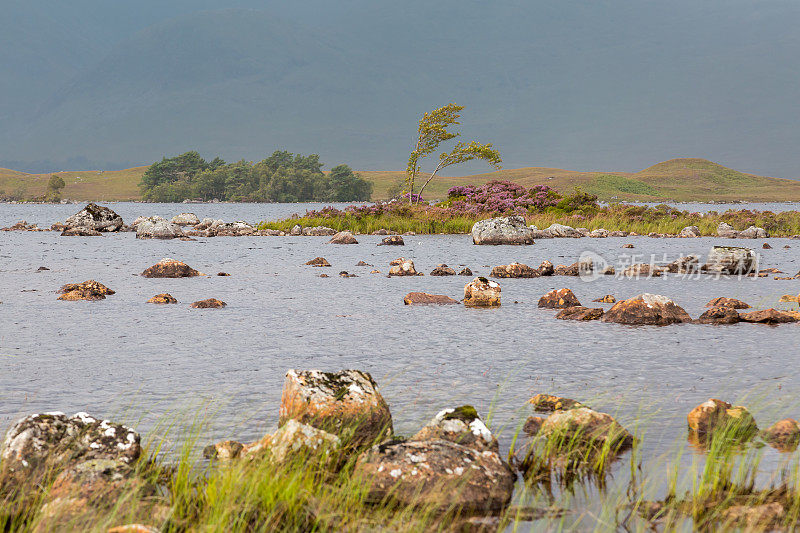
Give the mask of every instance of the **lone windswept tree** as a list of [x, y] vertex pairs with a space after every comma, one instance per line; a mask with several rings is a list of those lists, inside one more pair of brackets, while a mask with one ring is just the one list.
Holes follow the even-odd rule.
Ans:
[[410, 204], [421, 198], [422, 193], [427, 186], [441, 169], [457, 164], [473, 160], [484, 160], [496, 169], [500, 169], [502, 161], [499, 151], [495, 150], [491, 143], [483, 144], [473, 141], [467, 143], [458, 141], [450, 151], [439, 154], [439, 161], [415, 196], [416, 177], [421, 173], [421, 161], [436, 151], [440, 144], [460, 136], [460, 133], [449, 131], [450, 126], [459, 125], [458, 119], [464, 107], [452, 103], [425, 113], [419, 123], [417, 140], [414, 149], [410, 155], [406, 172], [405, 191], [408, 195]]

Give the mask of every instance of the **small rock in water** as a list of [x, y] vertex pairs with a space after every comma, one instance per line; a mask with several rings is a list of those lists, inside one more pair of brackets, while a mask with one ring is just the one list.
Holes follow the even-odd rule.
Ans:
[[213, 298], [208, 299], [194, 302], [189, 306], [192, 308], [199, 309], [203, 309], [210, 308], [217, 309], [226, 307], [226, 303], [220, 300]]
[[143, 271], [141, 275], [147, 278], [179, 278], [201, 276], [200, 272], [190, 267], [186, 264], [180, 261], [168, 258], [164, 258], [156, 264]]
[[229, 273], [223, 272], [219, 272], [218, 271], [217, 276], [222, 277], [229, 277], [230, 275]]
[[623, 244], [622, 248], [631, 249], [635, 248], [634, 247], [634, 245], [632, 243], [628, 243], [624, 245]]
[[445, 264], [439, 264], [435, 269], [431, 271], [430, 276], [449, 276], [456, 275], [455, 270], [449, 267]]
[[490, 273], [490, 277], [501, 278], [531, 278], [540, 277], [540, 272], [527, 265], [514, 262], [508, 265], [502, 265], [494, 267]]
[[707, 262], [701, 267], [701, 271], [716, 274], [729, 274], [733, 275], [742, 274], [747, 274], [753, 271], [756, 261], [756, 255], [752, 249], [740, 247], [713, 246], [707, 257]]
[[556, 314], [555, 319], [585, 321], [598, 320], [603, 317], [604, 311], [602, 308], [588, 308], [581, 306], [576, 306], [563, 309]]
[[348, 231], [344, 231], [335, 234], [329, 242], [329, 244], [358, 244], [358, 242], [352, 234]]
[[474, 274], [473, 273], [468, 267], [464, 267], [458, 274], [460, 276], [471, 276]]
[[701, 324], [711, 324], [726, 325], [738, 323], [740, 320], [739, 314], [734, 308], [721, 306], [719, 307], [712, 307], [705, 311], [695, 322]]
[[391, 267], [388, 274], [389, 277], [396, 276], [414, 276], [418, 275], [413, 262], [414, 261], [403, 258], [398, 258], [390, 263]]
[[765, 243], [762, 245], [762, 249], [772, 249], [772, 247], [769, 243]]
[[689, 431], [701, 437], [709, 437], [715, 432], [724, 431], [726, 436], [733, 438], [742, 438], [746, 439], [752, 437], [758, 430], [754, 418], [744, 406], [734, 406], [724, 401], [712, 398], [694, 408], [687, 416]]
[[616, 302], [616, 298], [612, 295], [609, 294], [604, 296], [600, 298], [594, 299], [593, 302], [608, 303], [614, 303]]
[[666, 296], [644, 293], [635, 297], [615, 303], [605, 314], [602, 319], [605, 322], [612, 322], [630, 325], [656, 325], [660, 326], [679, 323], [691, 322], [691, 318], [686, 311]]
[[328, 278], [329, 276], [328, 274], [324, 274], [324, 273], [319, 275], [320, 278]]
[[176, 304], [179, 302], [174, 297], [167, 293], [162, 293], [156, 295], [147, 301], [147, 303], [160, 304]]
[[404, 305], [423, 305], [436, 304], [441, 305], [454, 304], [458, 304], [459, 302], [445, 295], [438, 295], [421, 292], [410, 292], [404, 298]]
[[395, 235], [384, 238], [378, 245], [380, 246], [387, 245], [393, 245], [404, 246], [404, 241], [401, 235]]
[[787, 303], [792, 302], [796, 303], [800, 302], [800, 295], [784, 295], [780, 297], [779, 302], [782, 303]]
[[447, 440], [480, 451], [491, 451], [497, 453], [499, 449], [498, 441], [492, 434], [478, 414], [475, 408], [469, 404], [455, 408], [443, 409], [429, 423], [408, 440], [416, 441]]
[[101, 300], [105, 299], [106, 295], [112, 295], [116, 293], [98, 281], [88, 280], [82, 283], [63, 285], [59, 291], [62, 295], [58, 297], [58, 300], [73, 301], [83, 300], [90, 301]]
[[572, 291], [567, 288], [556, 290], [552, 290], [540, 298], [538, 302], [538, 308], [561, 309], [579, 306], [581, 305], [579, 301]]
[[800, 442], [800, 425], [795, 419], [787, 418], [777, 422], [765, 430], [760, 433], [761, 437], [768, 443], [774, 447], [782, 451], [794, 451]]
[[711, 300], [706, 304], [706, 307], [727, 307], [735, 309], [746, 309], [751, 307], [750, 305], [740, 300], [732, 298], [723, 297], [719, 297]]
[[50, 269], [46, 267], [42, 266], [41, 266], [36, 270], [39, 271], [49, 271]]
[[477, 277], [465, 286], [463, 304], [468, 307], [496, 307], [501, 305], [501, 289], [499, 284], [484, 277]]
[[317, 257], [304, 264], [307, 265], [317, 267], [329, 267], [332, 265], [323, 257]]
[[358, 266], [374, 266], [370, 264], [369, 264], [362, 260], [355, 265]]
[[350, 278], [357, 277], [357, 275], [348, 273], [347, 271], [341, 271], [340, 273], [339, 271], [339, 276], [345, 278]]
[[380, 274], [380, 271], [378, 270], [372, 270], [371, 269], [370, 274]]

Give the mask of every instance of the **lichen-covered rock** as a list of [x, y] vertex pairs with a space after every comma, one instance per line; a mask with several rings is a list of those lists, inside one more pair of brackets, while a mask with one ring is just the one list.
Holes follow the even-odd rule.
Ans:
[[160, 304], [176, 304], [179, 302], [174, 297], [167, 293], [162, 293], [154, 296], [147, 301], [147, 303]]
[[341, 231], [343, 232], [336, 233], [329, 242], [329, 244], [358, 244], [358, 242], [352, 234], [348, 231]]
[[98, 231], [109, 232], [118, 231], [123, 225], [123, 221], [121, 217], [112, 210], [106, 207], [98, 205], [94, 203], [89, 203], [82, 210], [66, 219], [65, 224], [68, 228], [82, 227]]
[[302, 226], [296, 224], [296, 225], [293, 226], [289, 232], [290, 237], [291, 236], [301, 236], [302, 234], [302, 230], [303, 230]]
[[687, 226], [681, 230], [679, 235], [682, 237], [688, 237], [695, 238], [701, 236], [701, 232], [697, 226]]
[[472, 276], [473, 274], [473, 272], [468, 267], [464, 267], [458, 274], [460, 276]]
[[404, 298], [404, 305], [428, 305], [432, 304], [439, 305], [458, 304], [458, 301], [445, 295], [439, 295], [420, 292], [410, 292]]
[[777, 422], [760, 433], [762, 439], [774, 447], [782, 451], [794, 451], [800, 442], [800, 425], [795, 419], [787, 418]]
[[603, 308], [588, 308], [581, 306], [575, 306], [562, 309], [555, 316], [556, 319], [567, 320], [588, 321], [601, 319], [604, 313]]
[[398, 258], [390, 263], [391, 267], [388, 274], [389, 277], [396, 276], [417, 276], [419, 273], [415, 270], [414, 261], [403, 258]]
[[376, 503], [391, 500], [405, 506], [439, 507], [445, 509], [455, 508], [471, 512], [496, 512], [505, 507], [511, 499], [516, 477], [513, 471], [494, 451], [481, 451], [445, 440], [392, 442], [374, 446], [358, 458], [354, 473], [368, 485], [367, 501]]
[[670, 273], [694, 273], [699, 271], [699, 256], [693, 254], [688, 256], [682, 257], [666, 265], [666, 271]]
[[16, 422], [7, 433], [0, 449], [0, 487], [7, 483], [23, 485], [28, 482], [32, 485], [45, 481], [48, 477], [57, 475], [66, 468], [83, 461], [106, 459], [131, 465], [139, 458], [141, 451], [139, 434], [129, 427], [104, 420], [99, 420], [85, 413], [78, 413], [70, 417], [58, 412], [31, 415]]
[[91, 301], [105, 299], [106, 295], [112, 295], [116, 292], [95, 280], [88, 280], [84, 282], [75, 284], [67, 284], [61, 287], [59, 291], [62, 295], [58, 297], [59, 300], [72, 301], [86, 300]]
[[315, 370], [305, 371], [289, 370], [286, 375], [282, 395], [279, 417], [279, 423], [282, 427], [290, 418], [339, 436], [347, 447], [370, 445], [382, 438], [392, 434], [392, 419], [388, 406], [378, 390], [377, 384], [368, 373], [356, 370], [345, 370], [333, 373]]
[[169, 258], [165, 258], [143, 271], [141, 275], [147, 278], [179, 278], [201, 276], [200, 272], [190, 267], [186, 264], [180, 261]]
[[502, 217], [484, 220], [475, 223], [472, 228], [471, 232], [474, 244], [479, 245], [528, 245], [534, 243], [534, 232], [526, 224], [524, 217], [516, 215], [514, 216]]
[[378, 245], [380, 246], [387, 245], [404, 246], [404, 241], [401, 235], [394, 235], [390, 236], [384, 238]]
[[209, 445], [204, 448], [203, 453], [204, 457], [210, 459], [216, 459], [222, 461], [229, 461], [241, 457], [245, 449], [245, 445], [237, 441], [229, 440]]
[[730, 238], [737, 238], [739, 234], [734, 228], [725, 222], [721, 222], [718, 226], [717, 230], [717, 234], [719, 237]]
[[574, 228], [561, 224], [555, 223], [550, 226], [544, 230], [556, 238], [579, 238], [583, 236], [581, 233]]
[[501, 289], [499, 284], [484, 277], [477, 277], [465, 286], [463, 304], [468, 307], [495, 307], [501, 305]]
[[317, 257], [305, 263], [305, 265], [308, 265], [316, 267], [329, 267], [332, 265], [323, 257]]
[[332, 228], [321, 226], [317, 226], [315, 227], [307, 227], [302, 229], [302, 236], [334, 236], [337, 232]]
[[60, 236], [77, 236], [81, 237], [94, 236], [102, 236], [102, 233], [96, 230], [90, 228], [82, 227], [73, 227], [64, 229]]
[[666, 296], [644, 293], [629, 299], [620, 301], [613, 305], [604, 315], [602, 319], [605, 322], [611, 322], [630, 325], [656, 325], [660, 326], [679, 323], [691, 322], [691, 318], [686, 311]]
[[734, 309], [730, 307], [711, 307], [702, 314], [701, 313], [700, 317], [695, 321], [700, 324], [709, 324], [728, 325], [738, 323], [740, 320], [739, 313]]
[[701, 268], [702, 271], [714, 274], [747, 274], [753, 271], [756, 261], [756, 256], [752, 249], [740, 247], [713, 246], [707, 257], [707, 262]]
[[421, 441], [444, 440], [457, 443], [479, 451], [488, 451], [499, 452], [499, 445], [497, 440], [479, 416], [475, 408], [469, 405], [465, 405], [455, 408], [451, 408], [440, 411], [430, 422], [412, 437], [410, 441]]
[[291, 418], [278, 428], [275, 432], [252, 444], [246, 445], [242, 453], [246, 456], [263, 455], [276, 464], [292, 463], [301, 459], [317, 462], [325, 462], [326, 458], [333, 460], [334, 452], [340, 448], [341, 440], [337, 436], [307, 424], [301, 423]]
[[583, 404], [573, 399], [546, 394], [537, 394], [531, 398], [528, 402], [532, 405], [534, 410], [541, 412], [549, 412], [572, 409], [583, 407], [585, 406]]
[[734, 309], [746, 309], [751, 307], [750, 305], [740, 300], [731, 298], [723, 297], [719, 297], [711, 300], [706, 304], [706, 307], [728, 307]]
[[780, 304], [781, 303], [796, 303], [800, 302], [800, 295], [782, 295], [779, 299]]
[[553, 264], [549, 261], [545, 260], [538, 266], [537, 270], [541, 276], [550, 276], [554, 275], [555, 271]]
[[544, 421], [538, 435], [548, 438], [558, 437], [565, 443], [574, 443], [578, 442], [600, 446], [608, 445], [613, 449], [618, 449], [630, 446], [633, 442], [633, 436], [611, 416], [585, 407], [578, 407], [570, 409], [556, 411]]
[[180, 226], [172, 223], [161, 217], [156, 216], [143, 219], [136, 227], [136, 239], [160, 239], [164, 240], [169, 239], [181, 238], [186, 236]]
[[449, 276], [456, 275], [455, 270], [449, 267], [445, 264], [440, 264], [431, 271], [430, 276]]
[[772, 325], [798, 322], [798, 318], [792, 314], [774, 309], [773, 307], [769, 309], [754, 311], [746, 313], [742, 313], [739, 315], [741, 322], [758, 323]]
[[494, 267], [490, 273], [490, 277], [503, 278], [532, 278], [540, 276], [539, 272], [535, 269], [527, 265], [514, 262], [508, 265], [502, 265]]
[[196, 301], [190, 304], [190, 308], [201, 309], [220, 309], [226, 307], [227, 305], [225, 302], [218, 299], [213, 298], [209, 298], [204, 300]]
[[225, 223], [218, 223], [218, 221], [206, 230], [208, 236], [221, 237], [228, 237], [249, 236], [255, 233], [255, 228], [246, 222], [240, 221]]
[[608, 230], [602, 228], [598, 228], [588, 233], [588, 237], [593, 238], [606, 238], [610, 235], [609, 234]]
[[538, 302], [538, 308], [562, 309], [579, 306], [581, 305], [578, 299], [570, 289], [566, 288], [556, 290], [552, 290], [540, 298]]
[[188, 225], [195, 226], [201, 224], [200, 219], [193, 213], [183, 213], [174, 216], [171, 220], [172, 223], [177, 225], [184, 226]]
[[608, 303], [614, 303], [616, 302], [616, 298], [612, 295], [608, 294], [600, 298], [594, 299], [593, 302]]
[[557, 265], [553, 270], [554, 275], [575, 276], [582, 276], [591, 274], [594, 270], [594, 264], [591, 258], [585, 258], [568, 266], [562, 265]]
[[695, 407], [687, 416], [687, 422], [690, 431], [700, 436], [708, 437], [717, 432], [723, 431], [726, 436], [734, 438], [750, 438], [758, 431], [754, 418], [744, 406], [733, 406], [729, 403], [716, 399], [710, 399]]
[[738, 238], [748, 238], [752, 239], [763, 238], [769, 238], [769, 234], [765, 229], [754, 226], [751, 226], [746, 229], [738, 233]]

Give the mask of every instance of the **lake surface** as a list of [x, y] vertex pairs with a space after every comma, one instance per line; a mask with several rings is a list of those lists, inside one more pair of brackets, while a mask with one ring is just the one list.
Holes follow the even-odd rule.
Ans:
[[[516, 261], [536, 266], [543, 260], [570, 265], [585, 251], [595, 252], [617, 267], [630, 262], [630, 252], [639, 255], [637, 261], [672, 259], [695, 252], [704, 257], [712, 245], [723, 243], [759, 248], [762, 268], [775, 267], [793, 276], [800, 268], [800, 241], [771, 238], [772, 250], [761, 250], [761, 240], [615, 238], [539, 240], [533, 246], [473, 246], [470, 236], [408, 236], [405, 247], [378, 247], [379, 236], [358, 236], [359, 245], [331, 246], [324, 237], [264, 237], [202, 238], [195, 242], [137, 240], [132, 232], [92, 238], [65, 238], [54, 232], [1, 232], [0, 239], [0, 423], [3, 432], [16, 418], [38, 411], [85, 412], [134, 424], [143, 434], [164, 420], [190, 421], [200, 406], [209, 412], [199, 443], [231, 438], [250, 442], [276, 427], [283, 379], [287, 369], [361, 369], [372, 373], [391, 407], [397, 433], [410, 435], [441, 409], [467, 403], [475, 405], [500, 434], [501, 452], [505, 454], [515, 429], [530, 413], [524, 403], [539, 391], [571, 397], [613, 414], [630, 429], [641, 423], [647, 430], [641, 446], [645, 459], [660, 457], [686, 441], [686, 413], [710, 397], [746, 403], [762, 428], [786, 416], [800, 418], [799, 325], [772, 326], [741, 324], [732, 326], [680, 325], [658, 328], [555, 320], [554, 311], [537, 309], [537, 299], [552, 289], [570, 287], [585, 306], [611, 306], [589, 302], [608, 293], [622, 299], [644, 292], [668, 295], [696, 319], [710, 299], [719, 296], [739, 298], [758, 308], [776, 307], [780, 295], [800, 293], [800, 280], [684, 278], [624, 279], [608, 276], [590, 282], [571, 277], [501, 280], [503, 306], [497, 309], [467, 309], [462, 306], [404, 307], [403, 296], [412, 290], [463, 297], [464, 277], [387, 278], [388, 262], [400, 256], [413, 259], [418, 270], [427, 274], [439, 263], [470, 267], [476, 275], [488, 275], [492, 266]], [[309, 208], [307, 204], [238, 205], [108, 204], [128, 221], [141, 214], [169, 216], [185, 211], [227, 220], [275, 219]], [[79, 210], [81, 206], [0, 205], [0, 226], [22, 219], [48, 226]], [[57, 302], [56, 290], [64, 283], [96, 279], [117, 292], [100, 302]], [[137, 274], [164, 257], [180, 259], [209, 276], [189, 279], [145, 279]], [[190, 310], [188, 303], [213, 296], [229, 304], [222, 310]], [[179, 305], [156, 306], [144, 302], [162, 291], [177, 297]], [[328, 259], [333, 268], [311, 268], [303, 264], [318, 255]], [[769, 450], [766, 464], [776, 464], [783, 457]], [[371, 267], [355, 267], [361, 259], [383, 272], [370, 275]], [[359, 276], [346, 279], [337, 275], [342, 269]], [[621, 249], [629, 241], [635, 249]]]

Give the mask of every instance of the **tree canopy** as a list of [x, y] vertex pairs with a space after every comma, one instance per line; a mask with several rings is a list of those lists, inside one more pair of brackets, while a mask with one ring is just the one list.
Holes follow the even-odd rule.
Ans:
[[186, 199], [255, 202], [350, 201], [365, 201], [370, 199], [372, 192], [372, 184], [353, 172], [348, 165], [338, 165], [327, 174], [322, 171], [322, 165], [317, 154], [305, 156], [284, 151], [277, 151], [264, 160], [254, 163], [243, 160], [233, 163], [227, 163], [218, 157], [208, 163], [197, 152], [192, 151], [170, 158], [165, 158], [151, 165], [143, 175], [140, 185], [145, 201], [178, 202]]

